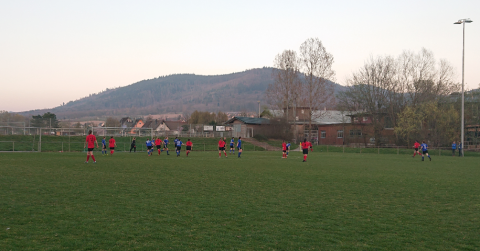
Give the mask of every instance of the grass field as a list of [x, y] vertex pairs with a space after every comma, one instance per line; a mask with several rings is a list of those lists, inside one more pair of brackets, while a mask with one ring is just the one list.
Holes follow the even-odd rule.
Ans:
[[308, 156], [308, 162], [302, 164], [300, 152], [291, 152], [289, 159], [282, 159], [280, 152], [244, 152], [240, 160], [233, 155], [219, 159], [216, 152], [193, 152], [190, 157], [169, 155], [147, 157], [145, 153], [117, 153], [113, 156], [102, 156], [96, 151], [97, 163], [84, 164], [86, 154], [76, 153], [0, 153], [0, 250], [255, 250], [364, 250], [368, 249], [389, 250], [480, 250], [480, 170], [477, 158], [434, 157], [432, 162], [395, 154], [347, 154], [316, 151]]

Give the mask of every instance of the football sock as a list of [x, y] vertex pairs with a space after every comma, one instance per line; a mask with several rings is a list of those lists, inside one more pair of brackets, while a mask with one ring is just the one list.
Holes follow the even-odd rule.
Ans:
[[241, 153], [242, 152], [238, 152], [238, 157], [240, 157]]
[[167, 149], [167, 154], [169, 154], [169, 151]]
[[306, 161], [307, 157], [308, 156], [304, 156], [304, 161]]
[[422, 160], [424, 160], [424, 156], [422, 156]]
[[287, 151], [286, 155], [288, 156], [289, 153]]
[[94, 155], [91, 155], [92, 160], [95, 162], [96, 162]]
[[224, 152], [224, 155], [227, 156], [227, 154], [228, 153]]
[[87, 160], [86, 160], [88, 163], [90, 156], [91, 155], [87, 155]]
[[110, 153], [113, 154], [113, 150], [111, 150]]
[[161, 152], [160, 148], [159, 150], [158, 148], [158, 154], [162, 153]]
[[219, 153], [219, 157], [221, 157], [221, 153]]

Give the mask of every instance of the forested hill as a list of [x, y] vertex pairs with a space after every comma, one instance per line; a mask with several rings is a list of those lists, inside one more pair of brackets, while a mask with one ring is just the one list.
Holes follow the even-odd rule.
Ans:
[[198, 110], [205, 111], [256, 111], [258, 107], [257, 100], [264, 101], [264, 93], [268, 85], [273, 82], [272, 75], [272, 68], [263, 68], [259, 69], [253, 69], [242, 72], [223, 75], [206, 76], [191, 74], [175, 74], [142, 81], [123, 87], [103, 91], [75, 101], [71, 101], [64, 105], [51, 109], [22, 112], [23, 115], [40, 114], [47, 112], [55, 113], [58, 118], [76, 118], [96, 116], [146, 115], [173, 112], [181, 112]]

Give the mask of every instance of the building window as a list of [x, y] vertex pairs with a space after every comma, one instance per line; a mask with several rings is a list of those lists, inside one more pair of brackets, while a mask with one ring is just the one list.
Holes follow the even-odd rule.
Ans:
[[363, 122], [367, 122], [368, 121], [368, 117], [363, 117]]
[[304, 114], [304, 110], [301, 110], [301, 114]]
[[362, 134], [361, 130], [351, 130], [349, 131], [350, 137], [358, 137], [362, 136]]
[[321, 131], [321, 138], [326, 138], [326, 131]]
[[337, 138], [343, 138], [343, 130], [338, 130], [337, 133]]
[[358, 123], [358, 117], [354, 117], [354, 120], [353, 118], [354, 123]]

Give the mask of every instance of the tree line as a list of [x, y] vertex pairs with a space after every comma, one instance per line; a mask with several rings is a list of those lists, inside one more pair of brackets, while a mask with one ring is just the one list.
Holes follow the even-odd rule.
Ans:
[[[290, 123], [296, 120], [296, 107], [305, 107], [309, 115], [309, 128], [312, 128], [312, 121], [324, 116], [323, 108], [335, 103], [335, 108], [348, 114], [366, 115], [372, 118], [373, 136], [376, 145], [385, 144], [381, 136], [386, 127], [394, 128], [397, 145], [410, 145], [415, 140], [428, 139], [435, 145], [445, 145], [454, 140], [459, 139], [460, 125], [460, 119], [458, 99], [459, 83], [454, 80], [455, 72], [451, 64], [446, 60], [437, 60], [431, 51], [424, 48], [417, 52], [405, 51], [398, 56], [386, 56], [370, 57], [361, 68], [354, 72], [347, 80], [347, 89], [334, 96], [334, 91], [330, 81], [334, 81], [335, 73], [332, 67], [334, 60], [333, 55], [328, 52], [318, 38], [310, 38], [300, 45], [299, 53], [293, 50], [286, 50], [276, 56], [272, 73], [274, 80], [267, 88], [265, 95], [271, 107], [284, 111], [282, 116]], [[480, 93], [472, 93], [470, 103], [471, 107], [466, 107], [466, 114], [478, 112]], [[466, 122], [480, 119], [476, 116], [466, 116]], [[290, 112], [294, 113], [292, 117]]]

